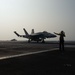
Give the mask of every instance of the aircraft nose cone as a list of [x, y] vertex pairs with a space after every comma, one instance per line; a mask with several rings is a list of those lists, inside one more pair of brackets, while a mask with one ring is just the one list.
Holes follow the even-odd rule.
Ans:
[[52, 34], [49, 35], [52, 37], [58, 37], [56, 35]]
[[57, 37], [55, 34], [54, 37]]

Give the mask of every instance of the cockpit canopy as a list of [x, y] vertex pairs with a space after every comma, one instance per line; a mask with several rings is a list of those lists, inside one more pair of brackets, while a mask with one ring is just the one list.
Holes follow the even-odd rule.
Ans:
[[43, 33], [49, 33], [47, 31], [43, 31]]

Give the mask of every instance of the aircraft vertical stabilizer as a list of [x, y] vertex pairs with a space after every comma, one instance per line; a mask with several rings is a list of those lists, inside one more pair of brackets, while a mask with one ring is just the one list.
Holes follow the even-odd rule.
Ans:
[[34, 34], [34, 29], [32, 29], [31, 34]]
[[25, 28], [23, 28], [24, 31], [26, 35], [29, 35]]

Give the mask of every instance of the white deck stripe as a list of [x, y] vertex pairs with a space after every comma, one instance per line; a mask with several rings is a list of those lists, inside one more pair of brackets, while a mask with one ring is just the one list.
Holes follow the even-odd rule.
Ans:
[[41, 53], [51, 51], [60, 49], [58, 48], [53, 48], [53, 49], [40, 51], [32, 52], [21, 54], [8, 56], [4, 57], [0, 57], [0, 60], [12, 58], [17, 57], [29, 55]]

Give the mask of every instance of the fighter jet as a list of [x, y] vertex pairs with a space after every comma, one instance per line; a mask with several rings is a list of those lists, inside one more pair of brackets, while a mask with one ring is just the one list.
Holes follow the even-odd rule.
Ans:
[[28, 42], [35, 41], [38, 43], [40, 40], [43, 44], [45, 42], [44, 39], [49, 38], [53, 38], [57, 36], [53, 34], [46, 31], [34, 33], [34, 29], [33, 28], [31, 34], [28, 34], [28, 33], [24, 27], [23, 29], [25, 33], [25, 35], [19, 35], [15, 30], [14, 33], [19, 37], [27, 38], [28, 40]]

